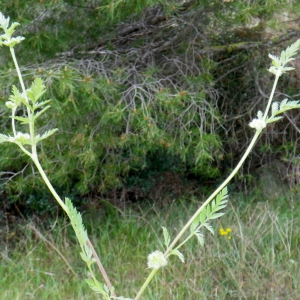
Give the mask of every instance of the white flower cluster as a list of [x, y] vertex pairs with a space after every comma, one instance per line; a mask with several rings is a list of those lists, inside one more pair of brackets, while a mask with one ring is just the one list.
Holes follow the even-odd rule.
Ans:
[[167, 265], [168, 263], [167, 259], [165, 258], [163, 253], [160, 251], [155, 251], [148, 255], [148, 260], [147, 265], [148, 263], [148, 268], [154, 269], [158, 269]]
[[252, 120], [249, 124], [249, 126], [255, 129], [260, 131], [264, 128], [266, 127], [266, 122], [262, 119], [260, 119], [256, 118]]

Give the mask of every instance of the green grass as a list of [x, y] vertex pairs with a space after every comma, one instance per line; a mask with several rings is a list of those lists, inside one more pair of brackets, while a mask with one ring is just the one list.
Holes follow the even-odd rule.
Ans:
[[[300, 203], [295, 195], [288, 200], [280, 199], [271, 203], [265, 202], [252, 202], [248, 199], [230, 199], [226, 215], [212, 224], [215, 229], [215, 236], [206, 231], [205, 247], [200, 247], [194, 239], [182, 250], [187, 261], [184, 265], [175, 257], [171, 257], [169, 265], [158, 272], [158, 275], [150, 285], [143, 299], [174, 299], [179, 300], [200, 299], [300, 299], [300, 218]], [[16, 225], [15, 229], [6, 227], [1, 228], [1, 237], [0, 294], [2, 300], [23, 299], [63, 299], [101, 299], [93, 293], [81, 279], [89, 277], [84, 264], [79, 257], [79, 248], [76, 242], [71, 228], [66, 220], [52, 220], [43, 223], [39, 222]], [[196, 208], [196, 203], [178, 200], [163, 207], [156, 206], [148, 207], [130, 207], [121, 212], [90, 211], [84, 215], [84, 220], [91, 238], [105, 266], [118, 294], [127, 297], [133, 297], [150, 271], [146, 269], [146, 256], [154, 250], [163, 250], [161, 243], [162, 233], [161, 226], [166, 226], [173, 235], [189, 217]], [[232, 228], [230, 240], [218, 233], [219, 227]]]

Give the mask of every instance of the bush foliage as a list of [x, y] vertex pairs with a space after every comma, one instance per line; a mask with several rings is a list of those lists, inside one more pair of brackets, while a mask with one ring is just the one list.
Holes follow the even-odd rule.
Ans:
[[[291, 9], [287, 1], [268, 1], [263, 4], [259, 1], [193, 1], [111, 1], [32, 1], [14, 3], [3, 0], [3, 13], [22, 23], [20, 34], [27, 38], [19, 47], [20, 64], [24, 66], [22, 72], [29, 84], [36, 76], [42, 77], [48, 88], [44, 99], [51, 99], [52, 110], [39, 121], [40, 129], [59, 128], [59, 132], [43, 143], [40, 150], [40, 159], [50, 179], [61, 194], [75, 196], [81, 200], [98, 195], [109, 195], [110, 191], [153, 187], [153, 178], [167, 171], [179, 174], [183, 179], [188, 176], [199, 178], [204, 182], [221, 178], [230, 169], [250, 138], [251, 131], [245, 129], [249, 121], [248, 110], [250, 106], [255, 110], [265, 103], [264, 91], [268, 91], [269, 78], [266, 74], [264, 58], [270, 46], [275, 47], [293, 39], [295, 35], [279, 32], [268, 37], [264, 33], [265, 28], [275, 24], [270, 24], [276, 11]], [[0, 161], [2, 192], [7, 200], [24, 202], [33, 209], [46, 210], [50, 208], [48, 195], [28, 158], [22, 155], [18, 149], [8, 144], [2, 147]], [[272, 145], [269, 134], [262, 140], [256, 154], [262, 149], [262, 158], [254, 155], [253, 160], [247, 167], [270, 160], [269, 154], [284, 157], [296, 167], [297, 163], [290, 150], [296, 151], [293, 141], [297, 132], [293, 122], [284, 124], [286, 135]], [[1, 117], [0, 124], [3, 134], [9, 126], [4, 104], [12, 84], [17, 84], [16, 74], [10, 61], [3, 55], [1, 59]], [[260, 19], [259, 24], [249, 28], [249, 21]], [[291, 140], [289, 150], [281, 144]], [[289, 94], [296, 94], [297, 85]], [[263, 78], [264, 88], [258, 78]], [[292, 83], [286, 80], [282, 85]], [[276, 133], [271, 133], [272, 138], [276, 137]]]

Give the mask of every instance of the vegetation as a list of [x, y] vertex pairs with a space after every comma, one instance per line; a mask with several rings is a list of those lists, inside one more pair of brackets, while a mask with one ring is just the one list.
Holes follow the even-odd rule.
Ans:
[[[271, 82], [266, 72], [267, 65], [265, 58], [268, 52], [274, 53], [297, 38], [297, 31], [288, 31], [291, 21], [284, 22], [279, 18], [274, 18], [274, 14], [296, 11], [298, 1], [291, 8], [289, 1], [268, 1], [263, 4], [259, 1], [191, 1], [183, 3], [179, 1], [56, 1], [47, 2], [30, 0], [16, 4], [3, 0], [3, 13], [22, 23], [17, 34], [27, 37], [19, 47], [21, 69], [29, 85], [36, 76], [42, 77], [53, 109], [37, 123], [42, 130], [55, 127], [60, 129], [54, 138], [44, 141], [40, 156], [43, 166], [58, 192], [78, 200], [78, 205], [93, 199], [105, 198], [118, 204], [121, 200], [150, 199], [165, 181], [176, 183], [164, 192], [173, 193], [175, 197], [183, 192], [176, 187], [186, 185], [186, 178], [198, 181], [204, 189], [213, 187], [229, 173], [250, 140], [252, 132], [246, 127], [250, 120], [248, 107], [256, 111], [264, 106]], [[46, 213], [54, 205], [40, 178], [33, 171], [32, 162], [17, 149], [7, 145], [1, 149], [0, 163], [1, 175], [1, 192], [6, 205], [17, 202], [22, 211]], [[235, 189], [248, 184], [248, 173], [277, 157], [286, 163], [282, 173], [292, 187], [297, 184], [298, 159], [296, 155], [298, 134], [296, 123], [298, 116], [295, 112], [281, 123], [278, 130], [272, 128], [258, 144], [251, 159], [247, 161], [245, 169], [241, 172]], [[1, 99], [7, 99], [10, 85], [17, 84], [16, 74], [7, 55], [1, 56]], [[288, 89], [291, 100], [297, 97], [297, 80], [282, 77], [275, 98]], [[8, 133], [7, 112], [1, 106], [1, 132]]]
[[[299, 263], [300, 259], [299, 240], [299, 220], [300, 208], [297, 194], [290, 194], [289, 198], [282, 198], [273, 203], [262, 201], [258, 202], [255, 195], [248, 198], [242, 198], [240, 194], [230, 198], [230, 204], [220, 222], [214, 222], [215, 236], [207, 235], [205, 247], [199, 247], [195, 239], [190, 241], [183, 251], [187, 260], [185, 264], [174, 258], [170, 266], [161, 270], [160, 274], [153, 282], [145, 294], [145, 299], [174, 299], [178, 300], [191, 299], [298, 299], [300, 294]], [[2, 262], [0, 270], [0, 291], [3, 300], [18, 299], [98, 299], [80, 279], [88, 276], [79, 259], [78, 248], [73, 231], [67, 220], [49, 219], [45, 222], [35, 221], [28, 224], [26, 221], [18, 222], [1, 232]], [[156, 234], [162, 235], [161, 225], [171, 229], [171, 235], [180, 227], [178, 220], [184, 222], [197, 207], [199, 203], [184, 199], [178, 199], [165, 206], [151, 205], [136, 205], [121, 212], [107, 214], [104, 209], [90, 210], [84, 215], [84, 223], [87, 224], [90, 237], [99, 253], [105, 253], [102, 258], [105, 265], [109, 266], [109, 274], [113, 279], [117, 290], [121, 290], [129, 296], [139, 288], [148, 272], [145, 268], [146, 261], [145, 254], [157, 247]], [[231, 228], [230, 239], [217, 233], [219, 228]]]
[[[70, 199], [66, 197], [64, 201], [57, 193], [40, 163], [37, 148], [37, 144], [53, 135], [58, 129], [51, 128], [36, 135], [36, 120], [42, 116], [50, 107], [51, 100], [41, 100], [46, 91], [42, 78], [37, 77], [29, 88], [25, 88], [24, 80], [15, 54], [14, 47], [25, 39], [21, 36], [13, 37], [14, 32], [19, 23], [10, 23], [10, 19], [0, 13], [0, 25], [4, 32], [0, 37], [0, 45], [9, 47], [16, 71], [21, 89], [13, 85], [9, 100], [4, 103], [11, 111], [11, 119], [12, 135], [0, 134], [0, 142], [16, 144], [22, 151], [34, 164], [52, 195], [68, 216], [75, 233], [81, 249], [80, 256], [86, 264], [89, 271], [90, 278], [84, 279], [91, 289], [105, 299], [122, 299], [131, 300], [132, 298], [117, 297], [116, 292], [91, 241], [83, 224], [81, 215], [74, 207]], [[257, 111], [257, 116], [248, 125], [255, 129], [255, 133], [248, 147], [235, 168], [216, 190], [203, 203], [181, 229], [172, 239], [167, 228], [162, 226], [165, 248], [164, 252], [157, 250], [148, 255], [148, 267], [151, 271], [134, 298], [136, 300], [140, 299], [159, 269], [168, 265], [169, 257], [173, 255], [178, 257], [181, 262], [185, 263], [185, 258], [181, 250], [182, 246], [195, 236], [202, 247], [204, 243], [203, 228], [214, 234], [214, 230], [208, 221], [219, 219], [224, 214], [221, 210], [225, 208], [228, 200], [227, 185], [237, 173], [249, 155], [264, 128], [270, 123], [276, 122], [282, 119], [282, 114], [289, 110], [300, 107], [299, 101], [291, 101], [287, 99], [277, 102], [273, 99], [279, 78], [285, 73], [296, 69], [286, 65], [294, 60], [300, 44], [300, 39], [281, 52], [280, 56], [269, 54], [273, 65], [267, 70], [275, 76], [274, 83], [265, 109]], [[104, 285], [97, 280], [92, 265], [96, 263], [105, 282]], [[220, 235], [230, 238], [231, 228], [224, 229], [220, 227]], [[26, 108], [22, 116], [17, 115], [22, 107]], [[19, 131], [19, 123], [26, 126], [25, 130]], [[181, 241], [188, 229], [190, 229], [190, 234]], [[60, 256], [61, 252], [57, 251]]]
[[[101, 112], [101, 121], [90, 129], [88, 123], [83, 126], [88, 130], [76, 134], [75, 141], [82, 140], [82, 147], [93, 144], [94, 135], [102, 138], [96, 142], [101, 145], [100, 153], [90, 147], [86, 154], [75, 154], [75, 163], [80, 162], [85, 181], [71, 167], [52, 179], [59, 188], [73, 194], [88, 197], [113, 190], [117, 191], [127, 186], [131, 171], [146, 168], [141, 164], [150, 154], [159, 157], [163, 154], [172, 159], [177, 159], [184, 168], [178, 170], [183, 174], [188, 171], [207, 180], [224, 174], [220, 173], [215, 162], [218, 157], [222, 160], [223, 145], [222, 124], [223, 117], [220, 113], [220, 102], [212, 101], [219, 97], [211, 97], [213, 91], [219, 93], [218, 81], [222, 82], [222, 77], [215, 78], [219, 56], [215, 60], [202, 55], [208, 53], [218, 53], [238, 51], [249, 48], [248, 41], [236, 42], [236, 37], [229, 46], [211, 44], [208, 48], [201, 42], [202, 49], [197, 54], [201, 61], [201, 66], [198, 70], [194, 61], [191, 65], [186, 63], [196, 52], [193, 44], [191, 53], [185, 51], [179, 46], [174, 53], [167, 47], [181, 37], [179, 33], [172, 42], [152, 43], [146, 50], [144, 40], [131, 39], [128, 35], [141, 29], [137, 23], [118, 31], [119, 38], [111, 43], [110, 49], [101, 50], [97, 44], [97, 50], [91, 50], [93, 54], [108, 55], [108, 59], [96, 66], [97, 78], [105, 82], [104, 87], [99, 82], [99, 91], [93, 84], [84, 90], [81, 85], [75, 86], [76, 81], [88, 85], [94, 74], [87, 73], [81, 79], [86, 62], [81, 69], [81, 59], [62, 65], [58, 76], [53, 74], [56, 64], [48, 71], [44, 64], [39, 66], [36, 72], [42, 76], [47, 71], [44, 81], [51, 87], [50, 91], [59, 102], [56, 114], [49, 119], [42, 114], [50, 107], [51, 100], [39, 101], [46, 90], [42, 80], [36, 76], [25, 78], [30, 86], [26, 91], [14, 53], [13, 47], [24, 38], [19, 37], [11, 39], [16, 23], [8, 30], [8, 21], [1, 14], [1, 26], [5, 32], [0, 41], [2, 45], [9, 46], [20, 82], [21, 90], [13, 85], [12, 94], [5, 104], [12, 112], [12, 127], [13, 135], [1, 134], [1, 142], [15, 143], [31, 160], [38, 170], [49, 189], [70, 219], [81, 248], [81, 257], [87, 264], [90, 278], [85, 280], [93, 290], [103, 295], [105, 299], [130, 299], [117, 297], [87, 235], [79, 215], [69, 199], [62, 201], [48, 180], [53, 163], [64, 163], [56, 159], [56, 155], [46, 143], [41, 149], [42, 156], [37, 154], [37, 143], [51, 136], [58, 129], [51, 129], [63, 111], [65, 99], [72, 103], [74, 109], [69, 117], [73, 122], [68, 130], [73, 134], [79, 119], [73, 116], [83, 117], [78, 100], [86, 101], [82, 107], [86, 108], [87, 101], [80, 97], [92, 98], [88, 108], [95, 107], [97, 113]], [[281, 102], [272, 102], [279, 77], [286, 72], [294, 69], [285, 65], [293, 60], [299, 46], [299, 40], [278, 56], [270, 55], [273, 65], [268, 71], [275, 74], [275, 82], [264, 113], [258, 109], [257, 117], [248, 124], [257, 131], [237, 166], [209, 198], [196, 211], [172, 242], [167, 229], [163, 226], [165, 252], [155, 251], [148, 256], [148, 266], [152, 271], [134, 298], [138, 300], [150, 281], [159, 269], [167, 264], [170, 256], [175, 255], [184, 263], [186, 257], [178, 249], [194, 235], [203, 247], [204, 237], [200, 230], [203, 226], [214, 234], [214, 230], [207, 221], [218, 218], [224, 214], [218, 212], [226, 206], [227, 198], [227, 184], [237, 172], [249, 154], [260, 134], [267, 124], [282, 119], [282, 114], [289, 110], [300, 106], [297, 101], [285, 99]], [[18, 176], [10, 171], [3, 173], [9, 183], [14, 176], [22, 181], [14, 180], [4, 192], [9, 198], [17, 191], [22, 192], [21, 203], [25, 197], [32, 196], [32, 190], [39, 187], [40, 181], [35, 182], [36, 177], [32, 176], [31, 186], [24, 184], [28, 176], [25, 169], [32, 163], [24, 158], [25, 167], [22, 171], [26, 176]], [[180, 12], [175, 7], [170, 10], [163, 6], [156, 6], [150, 9], [157, 16], [163, 12], [159, 22], [154, 24], [148, 18], [145, 24], [155, 26], [162, 21], [168, 23], [169, 18]], [[31, 230], [53, 248], [64, 261], [72, 273], [76, 274], [60, 250], [51, 242], [47, 241], [33, 224]], [[107, 285], [104, 286], [96, 280], [92, 266], [95, 261], [98, 265]], [[220, 235], [228, 241], [232, 240], [232, 228], [219, 228]], [[122, 6], [121, 2], [95, 9], [108, 10], [114, 15], [115, 7]], [[85, 48], [60, 54], [66, 56], [89, 53]], [[162, 60], [167, 68], [157, 68], [159, 60], [156, 52], [165, 53]], [[173, 27], [179, 27], [177, 22], [167, 25], [163, 33], [169, 35]], [[133, 52], [138, 60], [131, 61], [132, 47], [136, 42], [139, 50]], [[179, 240], [188, 228], [191, 234], [177, 246]], [[190, 12], [191, 7], [198, 6], [196, 1], [192, 6], [181, 6], [181, 10]], [[16, 120], [29, 127], [28, 134], [21, 125], [16, 128]], [[106, 95], [97, 99], [93, 98], [95, 90], [99, 94], [105, 91]], [[119, 46], [125, 29], [125, 43], [132, 45]], [[127, 62], [121, 67], [116, 68], [115, 62], [120, 66], [120, 57]], [[176, 53], [179, 58], [171, 59], [172, 63], [168, 65], [169, 57]], [[111, 74], [104, 62], [114, 67]], [[62, 124], [66, 123], [67, 113], [62, 116]], [[113, 21], [122, 20], [122, 15], [118, 14]], [[46, 164], [43, 168], [38, 160], [42, 158]], [[55, 91], [53, 82], [58, 79], [58, 87]], [[283, 42], [286, 38], [276, 36], [276, 40]], [[114, 170], [110, 172], [101, 172], [107, 167]], [[213, 28], [217, 25], [207, 22], [207, 26]], [[184, 67], [173, 68], [184, 61]], [[41, 130], [36, 134], [36, 122]], [[9, 126], [4, 121], [4, 132]], [[111, 61], [111, 52], [117, 58]], [[51, 174], [57, 175], [55, 166]], [[12, 150], [8, 147], [4, 150], [8, 153]], [[20, 109], [21, 104], [25, 106], [25, 110]], [[288, 118], [291, 124], [297, 129], [294, 123]], [[116, 25], [111, 19], [110, 26]], [[111, 162], [110, 157], [118, 158]], [[60, 177], [67, 178], [63, 183]], [[240, 287], [239, 293], [245, 295]], [[236, 112], [234, 104], [232, 111]], [[78, 161], [78, 156], [84, 159]], [[85, 116], [91, 112], [87, 110]], [[89, 137], [86, 141], [86, 132]], [[100, 168], [104, 162], [105, 167]], [[196, 79], [195, 85], [191, 84]]]

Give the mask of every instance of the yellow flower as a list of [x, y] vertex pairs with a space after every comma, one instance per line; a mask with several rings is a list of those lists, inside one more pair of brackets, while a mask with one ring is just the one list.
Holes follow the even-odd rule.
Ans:
[[231, 239], [230, 232], [231, 234], [232, 230], [231, 228], [225, 228], [227, 229], [221, 228], [219, 230], [219, 234], [223, 236], [226, 236], [228, 239], [229, 240]]

